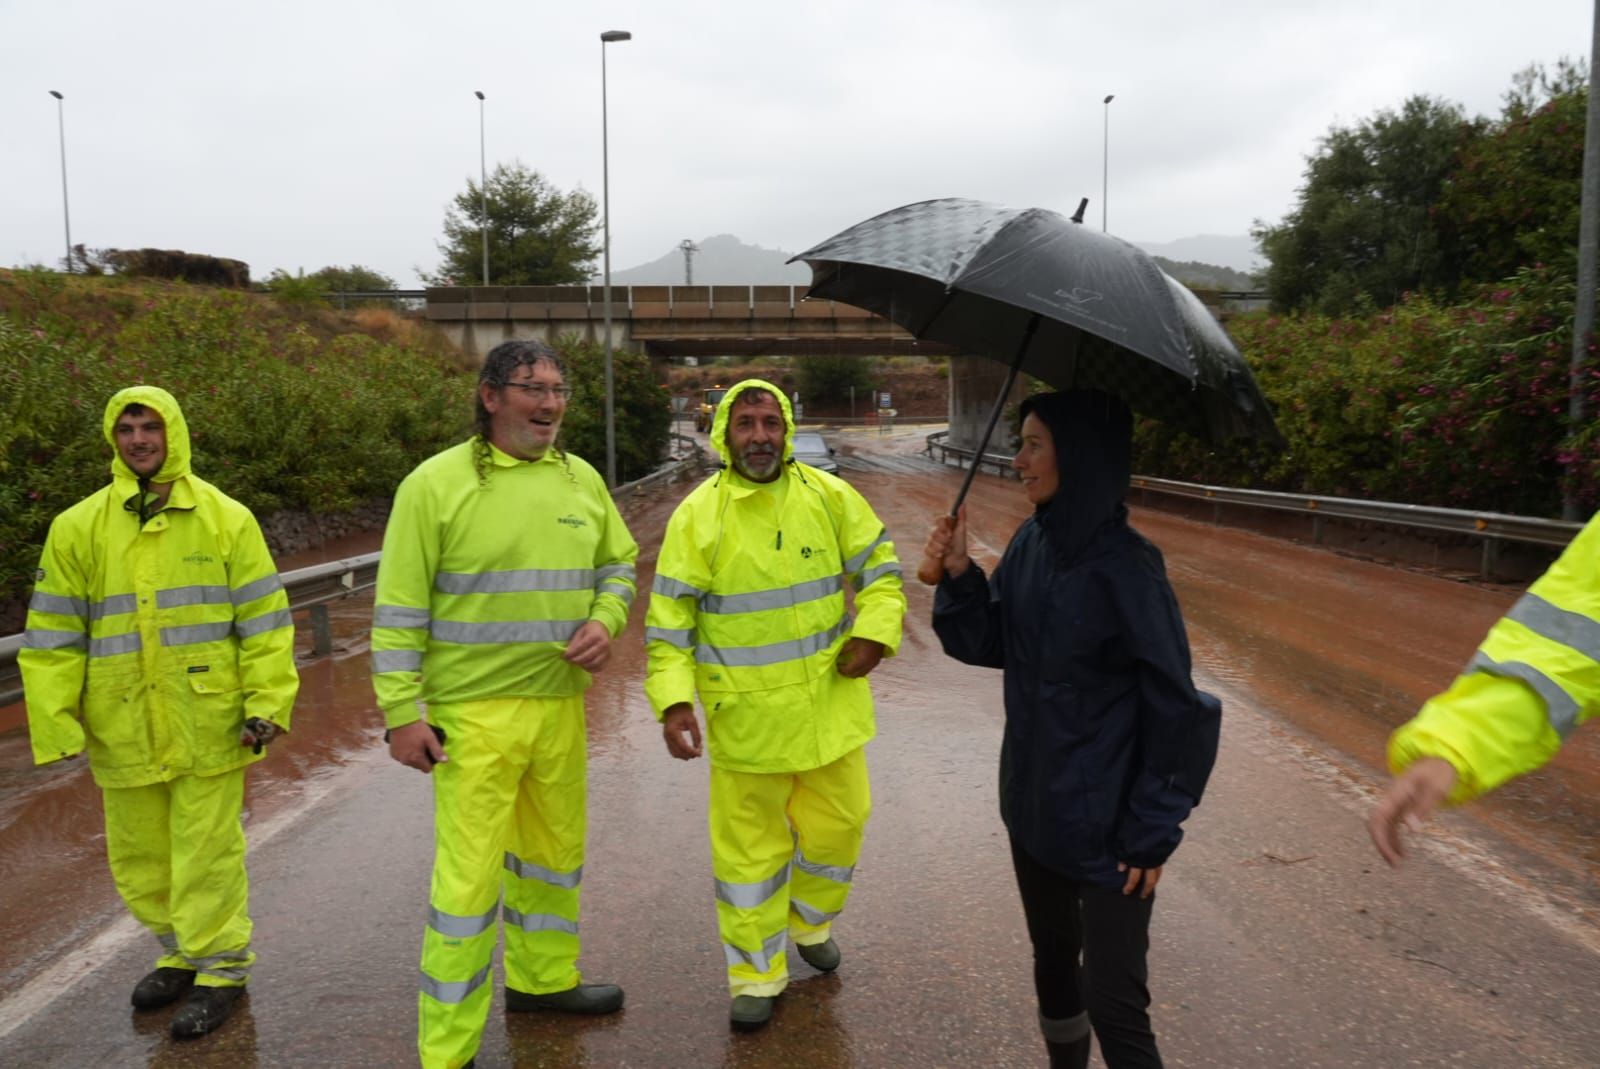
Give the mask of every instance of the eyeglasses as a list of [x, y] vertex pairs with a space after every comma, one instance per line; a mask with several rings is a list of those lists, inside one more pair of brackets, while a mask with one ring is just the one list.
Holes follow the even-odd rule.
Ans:
[[506, 382], [505, 387], [515, 388], [537, 401], [545, 401], [552, 397], [564, 401], [570, 399], [573, 391], [571, 387], [566, 385], [550, 386], [538, 383], [532, 384], [516, 382]]

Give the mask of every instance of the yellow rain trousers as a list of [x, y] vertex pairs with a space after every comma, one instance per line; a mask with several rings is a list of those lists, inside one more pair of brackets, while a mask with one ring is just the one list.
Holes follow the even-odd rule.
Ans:
[[822, 767], [788, 774], [738, 772], [713, 765], [710, 777], [709, 823], [719, 927], [732, 995], [777, 996], [788, 984], [786, 941], [809, 945], [827, 941], [832, 920], [845, 906], [871, 806], [864, 746]]
[[418, 1049], [424, 1069], [458, 1069], [476, 1054], [494, 990], [492, 960], [500, 917], [504, 919], [506, 985], [523, 993], [544, 994], [569, 989], [580, 982], [578, 920], [585, 833], [586, 750], [583, 696], [497, 699], [429, 706], [429, 722], [444, 729], [449, 760], [433, 767], [436, 847], [427, 925], [422, 946]]
[[135, 918], [158, 937], [166, 951], [155, 966], [196, 970], [197, 986], [244, 986], [255, 957], [249, 946], [253, 926], [247, 914], [246, 840], [240, 819], [246, 769], [240, 768], [210, 776], [187, 776], [137, 787], [104, 787], [107, 851], [117, 889]]

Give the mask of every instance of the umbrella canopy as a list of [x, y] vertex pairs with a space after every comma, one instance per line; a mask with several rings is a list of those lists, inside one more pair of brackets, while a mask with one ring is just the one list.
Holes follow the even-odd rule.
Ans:
[[1127, 242], [1084, 227], [1051, 210], [1010, 208], [950, 197], [911, 204], [871, 218], [794, 257], [813, 268], [810, 296], [839, 300], [880, 314], [922, 339], [938, 341], [1012, 365], [1057, 388], [1098, 389], [1123, 398], [1134, 410], [1184, 428], [1217, 445], [1236, 437], [1282, 442], [1267, 404], [1239, 352], [1216, 319], [1188, 289], [1165, 274], [1150, 255]]

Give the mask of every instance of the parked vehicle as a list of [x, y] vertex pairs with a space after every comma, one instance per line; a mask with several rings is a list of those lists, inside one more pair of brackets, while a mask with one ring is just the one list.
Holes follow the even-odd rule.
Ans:
[[694, 418], [694, 425], [696, 430], [702, 432], [709, 432], [713, 424], [716, 408], [727, 392], [727, 388], [716, 387], [704, 389], [702, 393], [701, 401], [695, 411]]
[[838, 474], [838, 465], [835, 457], [836, 451], [820, 433], [811, 431], [798, 431], [794, 433], [792, 446], [794, 459], [800, 462], [833, 474]]

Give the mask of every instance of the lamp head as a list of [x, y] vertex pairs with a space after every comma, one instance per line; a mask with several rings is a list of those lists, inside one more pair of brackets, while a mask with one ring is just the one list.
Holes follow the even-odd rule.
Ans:
[[59, 101], [64, 99], [63, 94], [53, 89], [48, 91], [50, 95]]
[[1109, 94], [1104, 97], [1103, 104], [1108, 104], [1114, 100], [1114, 94]]
[[481, 101], [485, 101], [485, 94], [480, 90], [475, 90], [474, 92], [477, 99]]
[[632, 37], [631, 32], [623, 30], [612, 30], [603, 32], [600, 36], [602, 43], [610, 43], [631, 40]]

